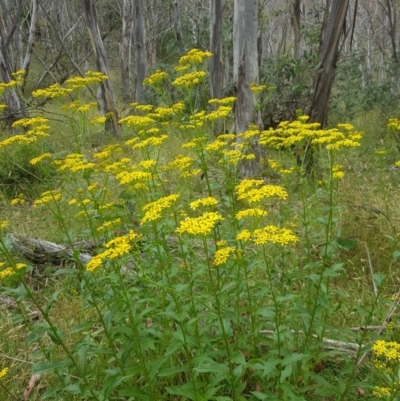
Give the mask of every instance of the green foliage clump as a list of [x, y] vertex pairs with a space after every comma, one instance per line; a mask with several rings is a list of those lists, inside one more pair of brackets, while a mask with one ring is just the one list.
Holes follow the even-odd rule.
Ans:
[[[347, 167], [361, 145], [362, 133], [347, 123], [324, 131], [299, 112], [296, 121], [286, 121], [271, 129], [262, 131], [252, 126], [240, 134], [209, 135], [216, 123], [229, 123], [235, 98], [210, 99], [206, 107], [200, 109], [198, 100], [205, 82], [204, 62], [210, 54], [194, 49], [180, 59], [174, 78], [158, 70], [144, 81], [160, 97], [171, 84], [182, 97], [173, 103], [165, 96], [163, 105], [132, 105], [135, 113], [121, 119], [128, 137], [92, 152], [84, 152], [80, 134], [77, 138], [76, 152], [52, 160], [44, 153], [33, 161], [46, 171], [49, 162], [57, 172], [58, 186], [50, 185], [33, 203], [32, 208], [52, 217], [67, 242], [66, 250], [75, 267], [63, 266], [55, 272], [57, 276], [75, 277], [80, 286], [72, 292], [61, 287], [43, 301], [29, 284], [26, 271], [15, 258], [6, 219], [0, 221], [0, 279], [12, 277], [19, 286], [2, 282], [1, 292], [16, 299], [21, 319], [29, 326], [28, 345], [34, 347], [32, 372], [49, 378], [41, 399], [61, 398], [104, 401], [109, 399], [172, 400], [178, 399], [227, 401], [335, 398], [342, 401], [357, 393], [379, 391], [370, 381], [374, 374], [358, 372], [371, 347], [370, 331], [345, 329], [356, 320], [359, 327], [373, 326], [390, 301], [384, 292], [385, 272], [371, 272], [372, 292], [363, 283], [359, 303], [351, 305], [346, 288], [349, 272], [347, 258], [358, 246], [358, 241], [343, 236], [342, 187], [348, 171]], [[310, 192], [310, 180], [305, 171], [307, 148], [320, 158], [320, 176]], [[241, 177], [240, 166], [250, 162], [263, 164], [266, 172], [273, 171], [276, 182], [269, 181], [266, 176]], [[7, 388], [14, 366], [0, 360], [0, 384]], [[29, 300], [40, 312], [40, 322], [30, 322], [25, 305]], [[398, 236], [390, 235], [389, 270], [398, 245]], [[252, 151], [256, 142], [269, 157], [262, 159]], [[94, 81], [89, 77], [70, 92], [83, 90]], [[86, 128], [88, 107], [80, 105], [81, 120]], [[60, 308], [72, 298], [74, 307], [60, 315]], [[251, 86], [257, 97], [268, 88]], [[66, 94], [61, 88], [37, 94]], [[107, 115], [90, 120], [94, 124], [105, 123]], [[30, 127], [36, 119], [24, 120]], [[84, 246], [91, 243], [91, 255]], [[338, 316], [343, 307], [349, 312]], [[9, 146], [22, 146], [18, 141]]]

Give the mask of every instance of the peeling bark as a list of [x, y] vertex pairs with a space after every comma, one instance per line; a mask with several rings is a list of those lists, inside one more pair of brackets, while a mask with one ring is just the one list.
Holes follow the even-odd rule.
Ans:
[[[255, 112], [256, 100], [254, 93], [250, 89], [250, 83], [258, 84], [259, 79], [257, 41], [258, 17], [258, 0], [235, 0], [233, 36], [234, 46], [234, 64], [233, 66], [235, 95], [237, 99], [235, 105], [235, 130], [236, 134], [242, 133], [248, 129], [249, 124], [254, 123], [261, 127], [261, 117], [259, 112]], [[256, 155], [256, 160], [242, 162], [239, 167], [240, 174], [247, 177], [258, 175], [260, 172], [259, 160], [260, 154], [259, 144], [255, 143], [251, 150]]]
[[105, 125], [106, 130], [112, 133], [114, 137], [119, 138], [120, 136], [120, 127], [118, 123], [118, 111], [117, 113], [115, 98], [111, 83], [107, 58], [100, 32], [97, 19], [97, 15], [94, 0], [84, 0], [84, 7], [87, 27], [90, 39], [95, 55], [97, 67], [99, 71], [108, 77], [108, 79], [99, 85], [99, 89], [97, 99], [100, 112], [104, 115], [108, 114], [112, 117], [107, 119]]

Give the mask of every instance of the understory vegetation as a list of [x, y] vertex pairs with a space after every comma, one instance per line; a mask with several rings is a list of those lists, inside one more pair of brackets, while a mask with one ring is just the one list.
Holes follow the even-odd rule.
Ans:
[[[98, 115], [88, 91], [107, 77], [90, 71], [85, 78], [75, 78], [32, 93], [34, 99], [51, 98], [44, 111], [14, 122], [12, 135], [2, 135], [0, 145], [1, 208], [0, 233], [0, 399], [21, 400], [25, 389], [30, 400], [183, 400], [206, 401], [400, 399], [399, 273], [399, 141], [400, 122], [394, 115], [385, 120], [372, 108], [364, 115], [345, 122], [332, 115], [333, 126], [323, 130], [298, 109], [296, 118], [265, 130], [255, 126], [236, 137], [231, 131], [234, 98], [206, 99], [207, 77], [205, 63], [210, 54], [194, 49], [181, 58], [172, 74], [158, 70], [145, 80], [153, 104], [131, 104], [131, 111], [120, 118], [124, 138], [118, 142], [103, 130], [107, 118]], [[59, 263], [29, 260], [16, 251], [15, 240], [20, 235], [64, 245], [69, 251]], [[260, 176], [241, 177], [240, 165], [257, 162], [263, 167]], [[260, 110], [274, 87], [252, 86]], [[1, 92], [22, 84], [23, 70], [8, 84], [0, 84]], [[332, 110], [341, 110], [337, 102]]]

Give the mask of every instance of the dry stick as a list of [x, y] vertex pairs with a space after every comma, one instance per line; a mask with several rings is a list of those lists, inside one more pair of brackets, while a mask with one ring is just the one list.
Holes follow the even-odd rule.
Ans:
[[376, 298], [378, 295], [378, 290], [374, 279], [374, 275], [373, 268], [370, 255], [369, 249], [367, 244], [365, 242], [365, 247], [367, 255], [369, 267], [370, 269], [371, 275], [374, 291]]

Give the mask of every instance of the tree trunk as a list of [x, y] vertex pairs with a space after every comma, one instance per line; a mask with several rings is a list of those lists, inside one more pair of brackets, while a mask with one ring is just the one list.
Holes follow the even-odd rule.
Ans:
[[210, 11], [210, 19], [211, 23], [210, 36], [210, 50], [213, 55], [210, 61], [210, 98], [222, 98], [223, 79], [222, 60], [222, 0], [211, 0]]
[[123, 0], [122, 11], [122, 31], [120, 47], [121, 73], [121, 88], [122, 98], [124, 103], [128, 103], [132, 100], [131, 79], [131, 45], [132, 41], [133, 19], [133, 5], [132, 0]]
[[135, 98], [137, 102], [142, 103], [144, 102], [144, 88], [143, 81], [146, 77], [147, 73], [147, 69], [145, 39], [144, 14], [144, 5], [143, 0], [134, 0], [134, 25], [135, 29], [134, 38], [135, 60], [136, 64], [136, 89]]
[[300, 59], [300, 42], [301, 38], [300, 33], [300, 0], [292, 0], [290, 7], [291, 23], [292, 29], [293, 51], [292, 55], [295, 60]]
[[[5, 4], [1, 3], [0, 10], [0, 82], [9, 83], [12, 79], [11, 74], [13, 70], [11, 59], [12, 54], [10, 50], [13, 36], [16, 30], [16, 26], [22, 11], [22, 1], [19, 1], [15, 19], [13, 19], [12, 26], [6, 27], [6, 20], [7, 14], [3, 14], [7, 11]], [[7, 124], [11, 127], [13, 122], [21, 118], [29, 116], [24, 104], [19, 98], [15, 89], [13, 88], [6, 88], [3, 94], [3, 99], [6, 106], [5, 113]]]
[[[233, 52], [234, 58], [233, 63], [234, 85], [235, 95], [237, 99], [235, 105], [235, 129], [236, 135], [247, 130], [250, 123], [256, 123], [261, 127], [260, 113], [255, 113], [256, 99], [250, 87], [251, 83], [258, 84], [259, 76], [257, 54], [258, 0], [235, 0], [233, 36], [234, 47]], [[240, 173], [245, 176], [255, 176], [259, 171], [259, 164], [257, 159], [259, 155], [258, 146], [256, 143], [252, 150], [256, 155], [256, 161], [247, 161], [240, 164]]]
[[38, 11], [39, 9], [38, 4], [38, 0], [32, 0], [31, 18], [31, 22], [30, 24], [28, 42], [24, 59], [21, 66], [21, 69], [25, 70], [27, 76], [29, 70], [33, 48], [34, 43], [36, 34], [36, 25], [38, 17]]
[[327, 116], [329, 100], [336, 67], [336, 63], [338, 54], [340, 36], [343, 28], [349, 2], [349, 0], [333, 0], [331, 10], [328, 20], [327, 25], [322, 44], [320, 54], [320, 61], [314, 87], [313, 98], [311, 103], [310, 118], [310, 122], [318, 122], [325, 128]]
[[111, 83], [107, 59], [103, 43], [98, 26], [97, 15], [94, 0], [84, 0], [84, 10], [86, 19], [86, 23], [90, 39], [95, 55], [98, 70], [109, 78], [107, 80], [100, 84], [97, 99], [100, 112], [104, 115], [110, 113], [111, 118], [107, 118], [105, 125], [106, 130], [112, 133], [116, 138], [120, 138], [120, 128], [118, 122], [118, 115], [116, 107], [115, 98]]
[[171, 4], [173, 12], [174, 26], [176, 39], [177, 41], [180, 53], [183, 53], [183, 36], [181, 26], [180, 12], [179, 8], [179, 4], [177, 0], [171, 0]]

